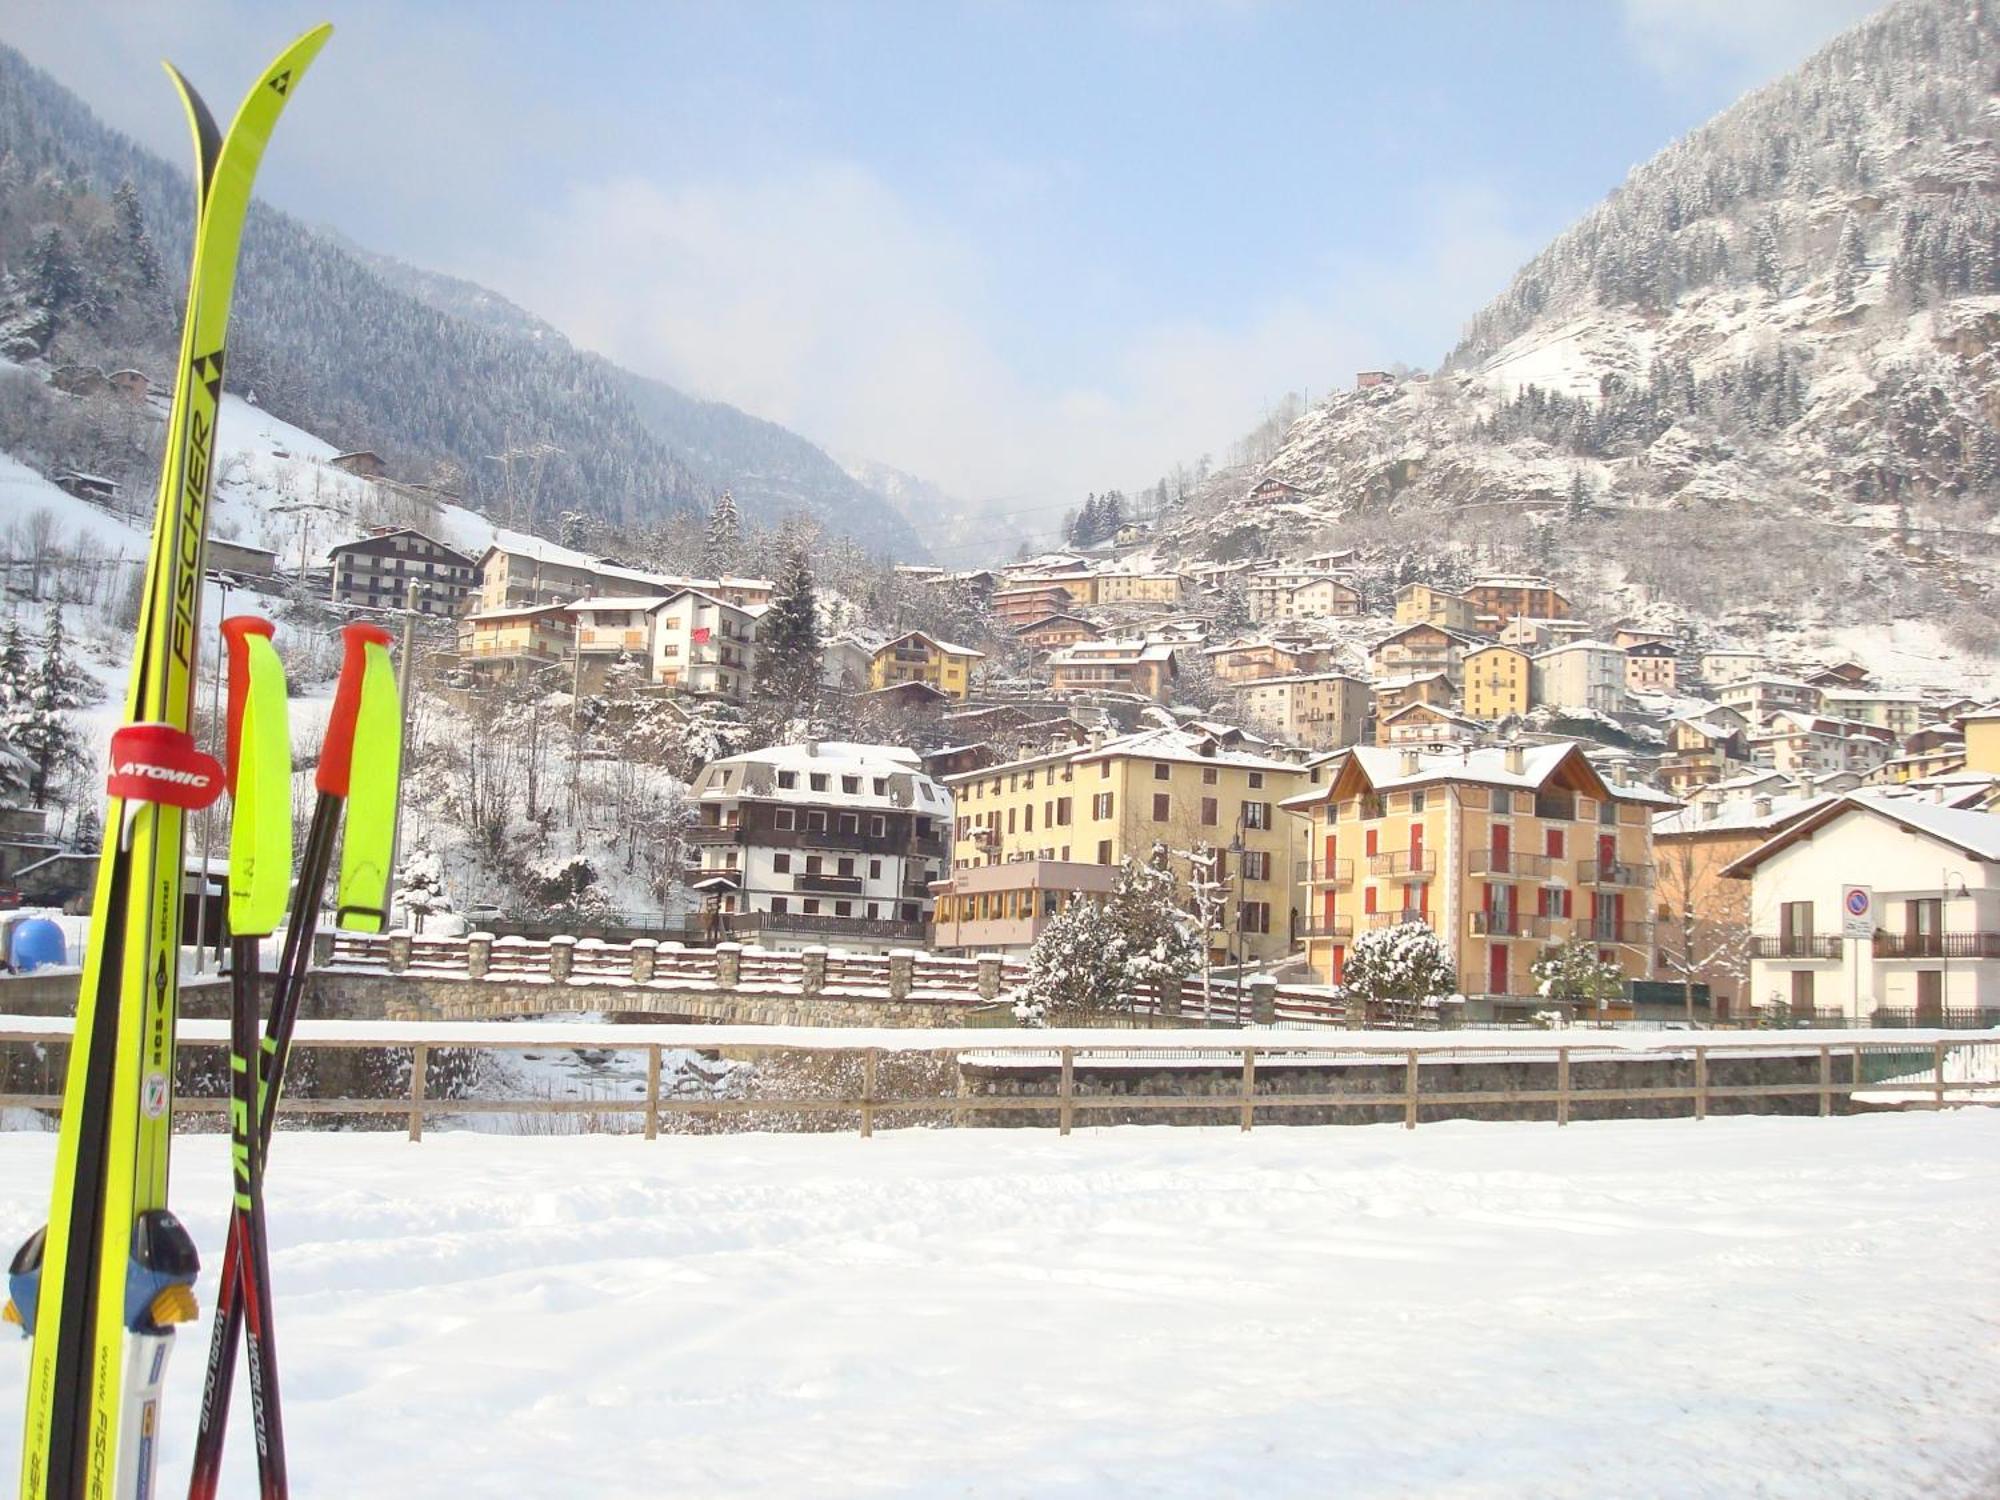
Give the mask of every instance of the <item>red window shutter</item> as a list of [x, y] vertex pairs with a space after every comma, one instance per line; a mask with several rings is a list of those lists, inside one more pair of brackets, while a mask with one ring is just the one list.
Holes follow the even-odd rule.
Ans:
[[1371, 914], [1377, 912], [1377, 888], [1371, 885], [1364, 889], [1364, 911]]
[[1549, 828], [1545, 835], [1545, 853], [1552, 858], [1563, 858], [1565, 851], [1565, 842], [1564, 831], [1559, 828]]

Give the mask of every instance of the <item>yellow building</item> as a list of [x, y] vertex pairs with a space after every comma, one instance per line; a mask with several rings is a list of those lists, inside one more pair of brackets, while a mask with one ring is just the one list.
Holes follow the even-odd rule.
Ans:
[[572, 658], [575, 644], [574, 617], [564, 607], [553, 605], [527, 606], [480, 610], [464, 619], [460, 635], [461, 658], [466, 665], [483, 677], [506, 677]]
[[938, 640], [921, 631], [911, 631], [885, 644], [873, 654], [870, 671], [870, 688], [879, 689], [919, 681], [961, 701], [969, 695], [971, 673], [976, 662], [983, 660], [985, 654], [972, 648]]
[[1529, 654], [1508, 646], [1495, 644], [1472, 651], [1463, 660], [1463, 708], [1468, 717], [1489, 722], [1526, 714], [1532, 706], [1532, 664]]
[[[1226, 897], [1214, 949], [1223, 958], [1236, 951], [1238, 935], [1252, 963], [1283, 959], [1292, 949], [1296, 902], [1302, 897], [1294, 863], [1303, 853], [1304, 823], [1279, 812], [1280, 801], [1313, 788], [1314, 770], [1223, 747], [1213, 736], [1186, 730], [1157, 728], [1092, 746], [1062, 749], [948, 778], [957, 814], [952, 883], [937, 902], [941, 937], [957, 924], [976, 923], [979, 942], [1018, 947], [1029, 941], [1028, 924], [1076, 894], [1083, 881], [1066, 878], [1063, 866], [1116, 866], [1129, 857], [1147, 859], [1162, 844], [1184, 888], [1190, 852], [1214, 849]], [[982, 872], [1013, 865], [1003, 892], [991, 888], [1000, 877]], [[1005, 920], [1024, 924], [1012, 937], [986, 924]], [[1083, 888], [1093, 893], [1104, 883], [1096, 876]]]
[[1397, 591], [1394, 619], [1400, 624], [1429, 623], [1460, 632], [1473, 632], [1477, 627], [1476, 611], [1470, 601], [1459, 595], [1422, 583], [1411, 583]]
[[1574, 938], [1588, 940], [1630, 977], [1648, 977], [1654, 968], [1652, 814], [1677, 804], [1652, 789], [1607, 783], [1571, 741], [1529, 747], [1505, 746], [1438, 754], [1364, 747], [1351, 751], [1324, 792], [1289, 804], [1309, 819], [1307, 956], [1325, 983], [1339, 983], [1348, 952], [1359, 933], [1407, 920], [1433, 926], [1453, 955], [1461, 994], [1489, 998], [1492, 1012], [1509, 1014], [1538, 1007], [1530, 966], [1548, 948]]
[[1178, 605], [1184, 600], [1187, 590], [1187, 579], [1179, 573], [1128, 574], [1124, 573], [1107, 573], [1096, 576], [1097, 588], [1093, 603], [1104, 605], [1123, 603]]

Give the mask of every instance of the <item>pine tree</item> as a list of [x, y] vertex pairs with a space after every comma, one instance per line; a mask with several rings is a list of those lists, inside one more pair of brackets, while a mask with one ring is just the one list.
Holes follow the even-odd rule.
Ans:
[[4, 738], [25, 758], [28, 767], [25, 791], [33, 807], [46, 808], [50, 795], [68, 769], [82, 762], [82, 741], [67, 715], [62, 713], [60, 675], [46, 658], [37, 674], [27, 701], [9, 719]]
[[74, 656], [64, 622], [62, 607], [58, 602], [50, 608], [42, 642], [42, 657], [37, 678], [38, 685], [46, 684], [53, 706], [58, 709], [74, 709], [94, 700], [94, 684], [88, 672]]
[[82, 294], [82, 277], [67, 237], [59, 226], [49, 224], [38, 234], [31, 249], [28, 270], [28, 288], [35, 302], [50, 311], [60, 311], [73, 305]]
[[1581, 470], [1574, 470], [1565, 503], [1566, 519], [1572, 523], [1588, 518], [1595, 510], [1590, 490]]
[[718, 579], [735, 573], [739, 566], [742, 544], [740, 516], [731, 491], [725, 488], [715, 501], [709, 513], [703, 555], [703, 567], [708, 574]]
[[158, 287], [164, 279], [164, 269], [156, 248], [147, 231], [136, 191], [131, 179], [122, 180], [113, 195], [113, 204], [122, 238], [132, 261], [133, 268], [141, 285], [150, 289]]
[[23, 631], [18, 616], [10, 616], [0, 631], [0, 713], [9, 712], [25, 702], [31, 690], [31, 669]]
[[1157, 845], [1147, 861], [1128, 857], [1121, 868], [1119, 884], [1105, 911], [1105, 929], [1116, 937], [1122, 956], [1123, 987], [1128, 995], [1133, 988], [1182, 979], [1200, 966], [1203, 948], [1193, 917], [1179, 907], [1176, 883], [1163, 847]]
[[1456, 980], [1450, 957], [1439, 935], [1424, 922], [1408, 921], [1362, 933], [1355, 940], [1343, 968], [1342, 989], [1352, 1002], [1385, 1001], [1404, 1010], [1408, 1019], [1422, 1003], [1451, 994]]
[[1756, 283], [1769, 294], [1776, 296], [1781, 292], [1782, 266], [1775, 223], [1769, 215], [1759, 222], [1755, 232], [1753, 274]]
[[816, 589], [806, 546], [796, 544], [788, 550], [775, 586], [771, 606], [758, 624], [756, 645], [760, 681], [767, 693], [806, 712], [817, 702], [820, 677], [821, 647], [817, 617]]
[[1025, 988], [1016, 1005], [1016, 1015], [1030, 1024], [1076, 1024], [1110, 1010], [1130, 1008], [1122, 1002], [1123, 952], [1116, 935], [1108, 929], [1104, 906], [1091, 899], [1074, 899], [1049, 920], [1027, 955]]
[[1624, 976], [1618, 965], [1601, 961], [1593, 944], [1583, 940], [1571, 940], [1552, 950], [1531, 965], [1531, 974], [1538, 984], [1538, 992], [1548, 999], [1585, 1011], [1597, 1011], [1623, 993]]
[[1836, 308], [1843, 309], [1852, 305], [1858, 283], [1865, 270], [1865, 248], [1855, 216], [1850, 213], [1844, 217], [1836, 247], [1833, 280], [1833, 300]]

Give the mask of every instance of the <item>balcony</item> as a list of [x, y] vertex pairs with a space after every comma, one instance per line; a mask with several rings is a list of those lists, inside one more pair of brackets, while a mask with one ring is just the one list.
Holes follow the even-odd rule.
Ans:
[[1343, 916], [1328, 918], [1323, 916], [1303, 923], [1298, 930], [1298, 935], [1303, 938], [1332, 939], [1351, 939], [1354, 930], [1352, 918]]
[[727, 845], [744, 843], [745, 830], [739, 826], [696, 825], [685, 832], [684, 838], [687, 843], [697, 845]]
[[[833, 939], [897, 941], [920, 945], [928, 941], [929, 927], [925, 922], [762, 911], [720, 914], [716, 930], [732, 940], [762, 932], [806, 934]], [[704, 918], [690, 917], [684, 927], [690, 939], [705, 942], [709, 935]]]
[[1875, 933], [1873, 940], [1873, 955], [1878, 958], [1964, 958], [1969, 959], [2000, 958], [2000, 932], [1975, 932], [1942, 933]]
[[1652, 943], [1653, 924], [1649, 922], [1620, 922], [1603, 919], [1594, 920], [1578, 919], [1573, 930], [1576, 939], [1593, 943], [1617, 946], [1648, 946]]
[[1353, 860], [1337, 858], [1333, 860], [1300, 860], [1295, 862], [1295, 879], [1301, 883], [1346, 886], [1351, 884], [1354, 876]]
[[1397, 911], [1364, 913], [1364, 924], [1371, 931], [1407, 923], [1415, 923], [1430, 926], [1427, 913], [1419, 910], [1408, 909]]
[[1529, 913], [1475, 910], [1472, 914], [1472, 930], [1475, 935], [1500, 938], [1520, 938], [1546, 940], [1551, 936], [1551, 917]]
[[1628, 863], [1623, 861], [1590, 859], [1579, 862], [1579, 879], [1581, 884], [1592, 885], [1649, 888], [1655, 883], [1655, 867], [1651, 864]]
[[1574, 821], [1576, 814], [1575, 800], [1572, 795], [1540, 792], [1535, 793], [1535, 816], [1539, 819], [1553, 821]]
[[1777, 935], [1759, 935], [1752, 938], [1752, 956], [1756, 958], [1825, 959], [1838, 959], [1842, 957], [1842, 940], [1838, 935], [1789, 933]]
[[1549, 856], [1514, 851], [1492, 850], [1473, 850], [1468, 857], [1469, 873], [1489, 878], [1524, 881], [1547, 881], [1556, 877], [1555, 861]]
[[1436, 853], [1430, 850], [1405, 850], [1369, 855], [1369, 872], [1377, 876], [1413, 881], [1427, 880], [1436, 873]]
[[861, 877], [819, 873], [798, 873], [793, 878], [793, 888], [796, 892], [841, 895], [860, 895], [864, 889]]

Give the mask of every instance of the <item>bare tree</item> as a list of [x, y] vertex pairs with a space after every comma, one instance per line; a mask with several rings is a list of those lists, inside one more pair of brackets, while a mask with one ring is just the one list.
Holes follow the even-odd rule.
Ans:
[[1713, 1020], [1715, 982], [1721, 977], [1735, 982], [1747, 997], [1750, 948], [1749, 886], [1723, 877], [1721, 872], [1741, 851], [1730, 845], [1677, 838], [1666, 845], [1656, 845], [1656, 912], [1661, 931], [1672, 933], [1672, 941], [1660, 945], [1660, 962], [1682, 982], [1685, 1022], [1695, 1024], [1694, 985], [1704, 979], [1711, 987], [1710, 1013]]

